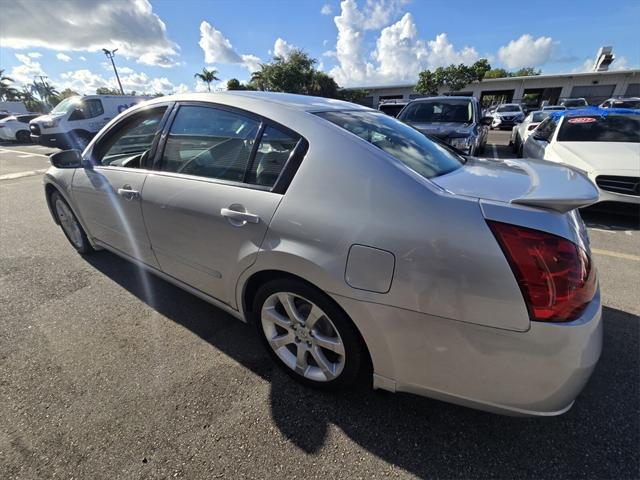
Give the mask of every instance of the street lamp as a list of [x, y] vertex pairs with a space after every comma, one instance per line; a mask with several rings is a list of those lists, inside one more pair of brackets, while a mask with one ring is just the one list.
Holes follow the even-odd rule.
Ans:
[[115, 53], [118, 49], [117, 48], [111, 51], [110, 51], [103, 47], [103, 51], [107, 57], [108, 58], [110, 59], [119, 85], [120, 90], [122, 95], [124, 95], [124, 91], [120, 80], [118, 74], [113, 57], [114, 57]]

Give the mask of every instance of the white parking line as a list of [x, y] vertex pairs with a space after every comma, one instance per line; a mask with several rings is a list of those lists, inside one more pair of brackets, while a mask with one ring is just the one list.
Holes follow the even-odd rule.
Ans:
[[38, 170], [28, 171], [11, 173], [9, 174], [0, 175], [0, 181], [20, 178], [30, 176], [41, 174], [47, 171], [49, 169], [40, 169]]
[[499, 158], [498, 156], [496, 144], [491, 144], [492, 150], [493, 159], [497, 159]]
[[34, 156], [47, 157], [48, 159], [48, 155], [46, 155], [38, 153], [31, 152], [19, 150], [10, 149], [6, 149], [0, 148], [0, 153], [16, 153], [23, 154], [31, 156]]

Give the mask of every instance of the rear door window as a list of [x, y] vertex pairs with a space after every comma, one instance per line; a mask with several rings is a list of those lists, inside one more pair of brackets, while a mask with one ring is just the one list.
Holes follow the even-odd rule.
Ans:
[[180, 107], [169, 133], [163, 153], [160, 170], [228, 181], [243, 182], [260, 126], [260, 121], [237, 112], [219, 108], [187, 105]]

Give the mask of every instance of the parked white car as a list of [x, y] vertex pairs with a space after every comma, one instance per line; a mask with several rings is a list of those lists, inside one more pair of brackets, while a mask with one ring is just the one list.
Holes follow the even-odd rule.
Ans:
[[12, 115], [0, 120], [0, 140], [7, 141], [17, 141], [22, 143], [26, 143], [30, 142], [29, 122], [41, 114], [28, 114], [26, 115]]
[[38, 117], [30, 122], [31, 140], [45, 146], [59, 147], [63, 149], [72, 148], [84, 149], [95, 134], [113, 118], [130, 107], [151, 98], [146, 96], [89, 95], [69, 97], [58, 104], [49, 114]]
[[640, 205], [640, 111], [628, 109], [610, 109], [591, 108], [553, 113], [537, 127], [524, 144], [523, 153], [525, 157], [548, 160], [572, 166], [584, 171], [599, 188], [600, 201], [614, 201]]
[[640, 109], [640, 97], [622, 97], [618, 98], [611, 98], [607, 100], [600, 105], [601, 108], [623, 108]]
[[517, 153], [521, 158], [522, 154], [522, 148], [524, 143], [530, 134], [542, 121], [548, 117], [551, 112], [545, 111], [535, 111], [528, 114], [525, 118], [523, 122], [513, 127], [510, 141], [510, 145], [515, 153]]

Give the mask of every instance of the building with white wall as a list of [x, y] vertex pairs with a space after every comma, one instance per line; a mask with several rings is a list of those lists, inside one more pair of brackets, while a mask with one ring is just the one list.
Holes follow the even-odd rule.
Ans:
[[[531, 106], [539, 106], [544, 100], [553, 105], [565, 98], [585, 97], [590, 104], [596, 105], [611, 97], [622, 96], [640, 96], [640, 70], [602, 71], [590, 72], [487, 79], [469, 84], [459, 92], [450, 92], [445, 89], [440, 90], [440, 95], [461, 95], [478, 97], [484, 106], [505, 102], [523, 103]], [[386, 86], [361, 87], [369, 93], [364, 103], [376, 109], [382, 100], [408, 100], [423, 96], [415, 92], [415, 83]]]

